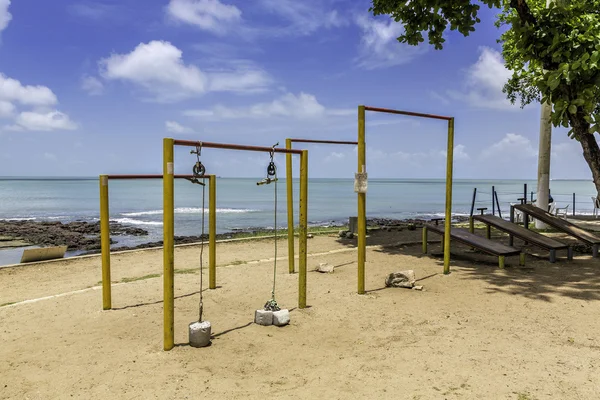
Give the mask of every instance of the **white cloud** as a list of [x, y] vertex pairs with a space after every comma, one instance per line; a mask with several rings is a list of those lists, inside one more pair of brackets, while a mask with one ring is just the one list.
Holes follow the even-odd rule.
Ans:
[[89, 94], [92, 95], [101, 95], [104, 90], [104, 86], [102, 82], [98, 78], [91, 76], [84, 76], [81, 81], [81, 88]]
[[466, 78], [464, 91], [447, 91], [448, 96], [456, 100], [464, 101], [473, 107], [506, 110], [519, 110], [518, 105], [511, 105], [505, 94], [501, 92], [504, 85], [512, 75], [511, 71], [506, 68], [503, 60], [501, 54], [493, 49], [487, 47], [483, 47], [479, 49], [481, 53], [477, 62], [468, 68]]
[[183, 133], [194, 133], [193, 129], [190, 128], [182, 125], [177, 122], [173, 121], [166, 121], [165, 123], [165, 127], [168, 132], [185, 134]]
[[224, 4], [218, 0], [171, 0], [167, 7], [167, 13], [173, 20], [195, 26], [203, 30], [218, 34], [225, 34], [228, 30], [235, 29], [241, 21], [242, 12], [236, 6]]
[[39, 106], [45, 106], [57, 104], [57, 99], [55, 95], [48, 87], [42, 86], [24, 86], [17, 80], [5, 76], [4, 74], [0, 73], [0, 100], [11, 102], [16, 102], [24, 105]]
[[380, 68], [385, 68], [405, 64], [411, 61], [415, 58], [427, 52], [427, 48], [425, 45], [415, 46], [411, 46], [407, 44], [398, 42], [397, 37], [401, 35], [404, 31], [403, 25], [390, 18], [387, 22], [361, 15], [356, 18], [356, 22], [362, 31], [362, 35], [359, 47], [359, 55], [357, 59], [358, 66], [370, 70]]
[[0, 0], [0, 33], [5, 29], [6, 29], [8, 25], [12, 18], [11, 12], [10, 14], [8, 10], [8, 9], [10, 5], [11, 1], [9, 0]]
[[355, 114], [356, 110], [334, 109], [328, 109], [319, 103], [314, 95], [301, 92], [299, 95], [288, 93], [271, 102], [258, 103], [248, 107], [232, 108], [221, 105], [217, 105], [211, 109], [189, 110], [184, 111], [184, 115], [191, 117], [196, 117], [202, 119], [214, 120], [235, 119], [267, 118], [276, 117], [289, 117], [299, 119], [315, 118], [326, 116], [338, 116], [351, 115]]
[[48, 131], [57, 130], [72, 130], [77, 129], [77, 124], [70, 120], [70, 118], [65, 114], [55, 110], [56, 111], [40, 112], [21, 112], [15, 120], [16, 125], [11, 127], [12, 130]]
[[480, 158], [494, 158], [498, 159], [500, 155], [510, 155], [509, 159], [520, 158], [530, 158], [537, 157], [538, 152], [529, 139], [521, 135], [512, 133], [508, 133], [500, 141], [493, 144], [488, 148], [483, 150]]
[[11, 103], [7, 101], [1, 100], [0, 101], [0, 118], [4, 118], [12, 116], [15, 110], [15, 106]]
[[308, 0], [301, 1], [293, 0], [260, 0], [259, 4], [269, 12], [280, 16], [287, 22], [284, 28], [274, 30], [270, 33], [284, 33], [298, 35], [308, 35], [316, 31], [321, 28], [333, 28], [347, 25], [348, 21], [342, 17], [337, 11], [328, 8], [328, 2], [323, 0], [318, 0], [314, 1]]
[[152, 41], [146, 44], [141, 42], [132, 52], [125, 54], [114, 54], [100, 61], [101, 67], [101, 75], [107, 79], [122, 80], [132, 82], [144, 88], [155, 95], [155, 100], [166, 102], [176, 101], [203, 94], [209, 91], [224, 91], [247, 92], [264, 90], [271, 82], [270, 77], [263, 71], [246, 64], [242, 66], [236, 65], [232, 68], [217, 72], [204, 72], [194, 65], [186, 65], [182, 58], [182, 51], [167, 41]]

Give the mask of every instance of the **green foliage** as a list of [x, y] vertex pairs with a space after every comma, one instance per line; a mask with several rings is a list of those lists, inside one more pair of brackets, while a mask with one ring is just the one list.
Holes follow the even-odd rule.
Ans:
[[577, 138], [580, 134], [600, 132], [600, 0], [557, 0], [547, 9], [545, 0], [484, 0], [480, 1], [460, 0], [455, 1], [435, 0], [372, 0], [370, 11], [375, 15], [389, 15], [404, 26], [404, 32], [397, 40], [415, 46], [424, 42], [424, 34], [428, 35], [429, 43], [437, 49], [442, 49], [444, 42], [443, 33], [449, 28], [467, 36], [475, 29], [475, 25], [481, 22], [478, 16], [480, 4], [501, 9], [496, 25], [506, 29], [498, 41], [503, 44], [503, 54], [507, 67], [514, 73], [503, 89], [512, 104], [519, 99], [522, 107], [533, 102], [551, 100], [553, 106], [552, 121], [555, 126], [571, 127], [570, 136]]

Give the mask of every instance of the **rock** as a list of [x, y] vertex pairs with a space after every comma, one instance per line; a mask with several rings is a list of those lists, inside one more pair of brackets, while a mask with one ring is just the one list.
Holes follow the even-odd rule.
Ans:
[[332, 273], [334, 272], [334, 268], [333, 266], [328, 264], [329, 263], [320, 263], [315, 269], [315, 271], [322, 273]]
[[284, 326], [290, 323], [290, 317], [289, 310], [287, 309], [281, 309], [281, 310], [273, 312], [272, 323], [273, 325], [278, 326]]
[[412, 224], [408, 224], [407, 227], [408, 230], [412, 231], [416, 230], [416, 225], [411, 223]]
[[269, 311], [262, 309], [258, 310], [256, 310], [255, 315], [255, 323], [259, 325], [268, 326], [273, 324], [273, 311]]
[[314, 237], [313, 234], [307, 234], [307, 238], [310, 239], [312, 239]]
[[338, 236], [341, 238], [343, 238], [347, 235], [345, 234], [349, 231], [344, 230], [340, 230], [338, 234]]
[[345, 238], [349, 239], [353, 239], [354, 238], [354, 234], [352, 232], [348, 231], [345, 235]]
[[417, 285], [418, 286], [413, 286], [412, 289], [415, 290], [421, 291], [423, 290], [423, 286]]
[[392, 273], [386, 278], [385, 283], [386, 287], [414, 288], [415, 280], [415, 275], [413, 269], [404, 271]]

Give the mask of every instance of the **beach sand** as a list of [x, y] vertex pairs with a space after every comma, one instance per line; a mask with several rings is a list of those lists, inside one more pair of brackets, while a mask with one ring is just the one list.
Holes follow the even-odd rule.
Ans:
[[[545, 251], [529, 257], [526, 267], [519, 267], [517, 257], [508, 258], [506, 270], [498, 270], [496, 258], [453, 245], [452, 274], [443, 276], [440, 244], [430, 244], [430, 255], [421, 255], [420, 230], [396, 232], [375, 232], [370, 235], [367, 253], [367, 295], [357, 295], [356, 240], [341, 241], [335, 236], [317, 236], [309, 241], [309, 271], [323, 261], [336, 266], [334, 274], [308, 273], [308, 309], [296, 309], [298, 274], [287, 274], [286, 241], [280, 241], [276, 296], [280, 305], [291, 309], [291, 324], [282, 328], [253, 325], [253, 313], [271, 297], [273, 239], [218, 244], [217, 289], [204, 291], [204, 318], [212, 323], [212, 346], [198, 349], [187, 346], [188, 324], [198, 319], [198, 245], [176, 248], [175, 349], [163, 352], [162, 277], [162, 250], [142, 250], [112, 255], [113, 310], [102, 311], [100, 258], [96, 256], [0, 269], [0, 399], [82, 398], [89, 399], [172, 399], [192, 398], [225, 399], [305, 398], [318, 399], [600, 399], [600, 302], [600, 262], [580, 253], [571, 263], [561, 254], [557, 264], [549, 264]], [[384, 287], [384, 280], [388, 273], [412, 268], [425, 291]], [[24, 303], [17, 302], [61, 294], [65, 295]]]

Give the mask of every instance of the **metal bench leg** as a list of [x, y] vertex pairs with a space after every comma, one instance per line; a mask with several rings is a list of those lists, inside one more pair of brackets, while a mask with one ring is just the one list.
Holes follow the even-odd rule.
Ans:
[[470, 233], [474, 233], [474, 221], [473, 217], [470, 217], [469, 220], [469, 231]]
[[592, 256], [595, 258], [597, 258], [599, 254], [599, 244], [594, 244], [592, 248]]
[[486, 235], [487, 239], [491, 239], [491, 225], [486, 225]]
[[549, 259], [550, 263], [555, 263], [556, 261], [556, 251], [555, 249], [551, 249]]
[[519, 258], [519, 265], [521, 266], [525, 266], [526, 254], [525, 252], [521, 252]]
[[505, 265], [505, 256], [500, 256], [498, 257], [499, 263], [499, 267], [500, 269], [504, 269]]
[[424, 226], [423, 225], [422, 232], [422, 250], [423, 254], [427, 254], [428, 238], [428, 231], [426, 227]]
[[573, 250], [572, 246], [569, 246], [567, 250], [567, 257], [569, 261], [573, 260]]

